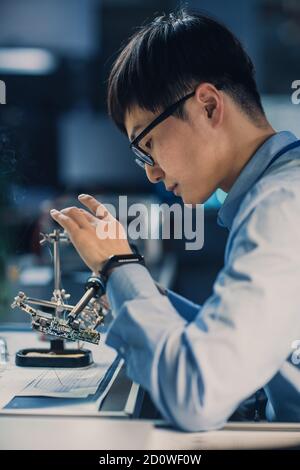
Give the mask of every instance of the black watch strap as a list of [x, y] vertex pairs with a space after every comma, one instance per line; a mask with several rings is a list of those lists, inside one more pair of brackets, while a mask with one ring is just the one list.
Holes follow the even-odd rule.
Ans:
[[115, 255], [113, 255], [109, 257], [109, 258], [104, 264], [100, 272], [101, 277], [105, 279], [106, 283], [107, 282], [110, 272], [113, 268], [121, 266], [127, 264], [138, 263], [144, 265], [145, 265], [144, 259], [143, 255], [131, 253], [133, 254]]

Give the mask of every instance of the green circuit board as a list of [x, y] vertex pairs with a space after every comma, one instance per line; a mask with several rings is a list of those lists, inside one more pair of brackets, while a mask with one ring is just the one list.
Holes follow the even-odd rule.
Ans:
[[89, 328], [81, 329], [74, 321], [71, 327], [65, 320], [54, 317], [48, 317], [40, 315], [33, 315], [32, 318], [32, 327], [36, 330], [48, 335], [52, 335], [64, 339], [74, 341], [81, 341], [93, 343], [98, 344], [100, 340], [100, 333], [93, 329]]

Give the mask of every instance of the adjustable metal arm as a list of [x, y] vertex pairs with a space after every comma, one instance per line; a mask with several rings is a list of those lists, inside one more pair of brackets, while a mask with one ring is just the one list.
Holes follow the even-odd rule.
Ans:
[[[100, 339], [100, 335], [95, 329], [103, 320], [106, 309], [99, 298], [100, 282], [96, 275], [89, 278], [86, 285], [87, 290], [79, 301], [75, 306], [64, 303], [70, 296], [61, 287], [61, 277], [59, 243], [62, 242], [69, 242], [68, 234], [59, 230], [55, 230], [49, 234], [42, 234], [41, 245], [48, 243], [53, 244], [54, 264], [54, 287], [53, 296], [51, 300], [38, 299], [27, 297], [25, 293], [21, 292], [15, 298], [11, 306], [13, 308], [18, 307], [32, 316], [32, 327], [44, 333], [75, 341], [78, 340], [98, 343]], [[51, 308], [55, 310], [54, 316], [37, 308], [33, 308], [30, 304], [38, 306], [42, 308]], [[68, 316], [68, 320], [65, 319], [66, 312], [70, 312]]]

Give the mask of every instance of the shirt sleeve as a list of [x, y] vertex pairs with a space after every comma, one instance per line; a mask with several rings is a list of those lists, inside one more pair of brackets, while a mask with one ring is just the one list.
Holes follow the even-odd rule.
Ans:
[[166, 288], [167, 295], [170, 301], [173, 306], [181, 316], [183, 318], [188, 322], [190, 322], [194, 320], [197, 314], [200, 314], [201, 309], [201, 305], [197, 304], [173, 291]]
[[148, 271], [142, 266], [125, 266], [113, 271], [108, 283], [108, 298], [118, 313], [107, 335], [107, 344], [118, 349], [126, 360], [128, 376], [148, 390], [157, 406], [168, 421], [184, 430], [197, 431], [221, 427], [241, 402], [271, 379], [289, 355], [296, 331], [300, 331], [299, 273], [300, 269], [299, 240], [299, 204], [291, 190], [277, 190], [261, 199], [259, 205], [248, 212], [240, 224], [234, 227], [228, 241], [225, 265], [215, 281], [213, 293], [193, 320], [189, 322], [180, 316], [169, 299], [158, 292]]
[[[128, 264], [116, 269], [115, 272], [120, 271], [119, 275], [115, 274], [113, 278], [113, 285], [120, 284], [120, 289], [110, 288], [111, 283], [108, 283], [108, 292], [113, 310], [117, 311], [124, 301], [134, 298], [137, 295], [141, 295], [150, 298], [154, 295], [157, 296], [157, 286], [147, 270], [138, 264]], [[181, 317], [188, 322], [192, 321], [201, 310], [201, 306], [180, 295], [169, 289], [163, 288], [165, 294], [174, 308]]]

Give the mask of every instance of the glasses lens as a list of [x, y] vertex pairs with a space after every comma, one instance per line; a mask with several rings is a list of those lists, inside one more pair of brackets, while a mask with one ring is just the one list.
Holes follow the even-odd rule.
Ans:
[[139, 158], [135, 158], [135, 163], [143, 169], [145, 169], [145, 162], [143, 161]]
[[[145, 153], [138, 148], [134, 146], [131, 146], [132, 149], [137, 157], [136, 159], [135, 159], [138, 164], [144, 168], [145, 164], [147, 164], [151, 166], [154, 166], [154, 162], [151, 156]], [[138, 162], [139, 160], [139, 164]]]

